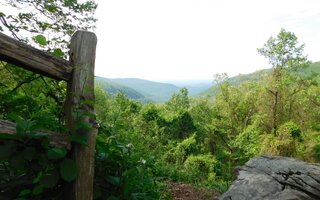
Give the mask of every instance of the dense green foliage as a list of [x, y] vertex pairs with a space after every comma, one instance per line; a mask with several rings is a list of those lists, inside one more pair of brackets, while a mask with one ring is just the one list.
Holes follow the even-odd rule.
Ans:
[[17, 135], [11, 135], [8, 139], [8, 135], [2, 134], [0, 136], [1, 141], [0, 150], [0, 178], [1, 176], [0, 187], [1, 191], [0, 195], [1, 199], [51, 199], [51, 197], [62, 198], [65, 192], [63, 185], [68, 182], [73, 181], [77, 175], [76, 165], [74, 161], [66, 157], [67, 151], [65, 148], [51, 147], [50, 142], [45, 134], [34, 131], [39, 128], [40, 122], [17, 119]]
[[[65, 126], [63, 106], [65, 101], [66, 83], [61, 81], [57, 81], [25, 70], [9, 63], [0, 61], [0, 111], [0, 118], [16, 122], [16, 136], [11, 136], [4, 133], [0, 133], [0, 199], [62, 199], [69, 191], [67, 185], [77, 177], [77, 169], [67, 149], [52, 146], [47, 135], [36, 130], [45, 130], [69, 133]], [[68, 45], [71, 35], [77, 30], [89, 30], [93, 28], [96, 20], [92, 15], [97, 6], [93, 1], [83, 1], [79, 3], [74, 0], [65, 1], [61, 0], [20, 0], [14, 1], [7, 0], [1, 2], [0, 15], [0, 31], [13, 37], [18, 40], [28, 43], [61, 58], [67, 58]], [[80, 138], [69, 137], [72, 142]]]
[[[107, 92], [103, 84], [97, 84], [95, 90], [96, 98], [95, 107], [100, 126], [96, 147], [95, 178], [94, 184], [95, 192], [94, 199], [171, 199], [166, 184], [167, 180], [189, 183], [197, 187], [205, 187], [222, 192], [226, 190], [232, 179], [232, 173], [235, 166], [241, 165], [253, 157], [263, 154], [289, 156], [312, 162], [320, 162], [320, 105], [318, 77], [319, 63], [310, 64], [303, 54], [304, 45], [299, 45], [297, 38], [293, 33], [282, 30], [276, 37], [271, 37], [259, 52], [269, 60], [273, 67], [270, 72], [262, 73], [255, 79], [243, 77], [237, 85], [223, 75], [217, 76], [213, 97], [191, 99], [186, 88], [177, 91], [164, 103], [143, 103], [131, 99], [122, 93], [114, 95]], [[0, 118], [17, 122], [17, 136], [0, 133], [0, 199], [61, 199], [68, 191], [68, 183], [77, 178], [76, 169], [67, 149], [50, 146], [47, 135], [41, 134], [37, 130], [45, 129], [69, 133], [65, 126], [63, 107], [66, 87], [64, 82], [60, 82], [31, 73], [4, 62], [0, 62]], [[60, 57], [65, 57], [62, 38], [69, 36], [74, 29], [89, 26], [88, 22], [94, 22], [90, 15], [96, 7], [91, 1], [80, 5], [75, 1], [35, 1], [7, 1], [11, 5], [30, 5], [41, 10], [43, 15], [61, 15], [50, 19], [61, 21], [56, 27], [49, 26], [34, 14], [21, 13], [16, 16], [0, 12], [0, 16], [2, 24], [0, 28], [10, 32], [17, 37], [18, 29], [34, 33], [31, 37], [36, 44]], [[45, 33], [51, 29], [51, 33], [62, 32], [64, 36], [56, 35], [49, 39]], [[65, 27], [70, 22], [69, 17], [80, 23]], [[78, 138], [70, 137], [75, 142], [86, 143]], [[85, 19], [79, 19], [79, 13]], [[148, 98], [147, 93], [141, 93]], [[15, 25], [15, 21], [22, 22]], [[78, 13], [73, 16], [69, 13]]]
[[[303, 46], [299, 45], [294, 34], [282, 29], [278, 36], [269, 40], [265, 47], [263, 55], [271, 59], [275, 58], [267, 53], [273, 52], [273, 47], [277, 50], [276, 54], [281, 54], [284, 49], [290, 48], [295, 53], [274, 57], [281, 60], [271, 60], [277, 64], [268, 72], [259, 74], [259, 78], [242, 80], [238, 84], [234, 84], [224, 75], [217, 77], [214, 97], [189, 99], [187, 89], [182, 89], [163, 104], [150, 103], [145, 105], [119, 94], [115, 97], [110, 96], [100, 87], [96, 88], [97, 101], [96, 106], [100, 121], [106, 126], [104, 130], [108, 134], [109, 142], [117, 141], [118, 153], [112, 152], [118, 156], [125, 157], [126, 162], [118, 165], [118, 170], [123, 168], [124, 172], [109, 168], [113, 182], [105, 178], [103, 182], [106, 196], [111, 190], [113, 195], [122, 198], [135, 198], [128, 196], [127, 181], [135, 183], [135, 192], [143, 199], [156, 197], [149, 189], [153, 187], [153, 191], [159, 191], [159, 184], [164, 180], [187, 182], [197, 186], [212, 188], [222, 192], [226, 190], [232, 178], [232, 172], [235, 166], [241, 165], [253, 157], [263, 154], [288, 156], [312, 162], [319, 162], [319, 144], [320, 140], [319, 117], [319, 106], [320, 100], [317, 95], [320, 89], [317, 74], [308, 72], [313, 71], [317, 72], [316, 63], [310, 64], [302, 54]], [[132, 169], [140, 171], [141, 177], [136, 174], [127, 177], [128, 166]], [[111, 144], [107, 149], [111, 160], [116, 160], [110, 152]], [[107, 152], [101, 151], [103, 156]]]

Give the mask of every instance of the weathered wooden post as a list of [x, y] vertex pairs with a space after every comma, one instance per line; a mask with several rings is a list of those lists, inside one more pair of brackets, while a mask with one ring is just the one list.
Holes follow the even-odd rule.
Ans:
[[[67, 189], [66, 199], [77, 200], [91, 200], [93, 196], [94, 160], [95, 156], [95, 141], [97, 133], [97, 126], [95, 121], [94, 102], [94, 72], [95, 54], [97, 39], [94, 33], [83, 31], [78, 31], [72, 37], [70, 47], [70, 62], [56, 57], [15, 40], [1, 33], [0, 34], [0, 61], [5, 61], [16, 65], [37, 73], [59, 80], [65, 80], [68, 84], [67, 91], [66, 108], [65, 108], [67, 124], [71, 133], [86, 140], [86, 145], [76, 144], [72, 144], [71, 153], [76, 162], [78, 173], [76, 180], [72, 183], [71, 187]], [[63, 134], [39, 130], [49, 135], [51, 145], [59, 147], [69, 147], [69, 142]], [[15, 123], [0, 119], [0, 130], [10, 134], [16, 134]]]
[[[83, 31], [78, 31], [71, 37], [70, 52], [70, 61], [73, 67], [72, 77], [68, 83], [67, 91], [66, 110], [67, 124], [72, 133], [85, 138], [87, 142], [87, 145], [75, 144], [72, 145], [72, 155], [76, 162], [78, 173], [76, 180], [72, 186], [70, 199], [79, 200], [91, 200], [93, 196], [94, 160], [95, 156], [95, 143], [97, 132], [97, 127], [95, 126], [94, 97], [94, 73], [95, 55], [97, 39], [94, 33]], [[91, 126], [84, 129], [83, 124]], [[82, 122], [82, 126], [78, 126], [81, 124]]]

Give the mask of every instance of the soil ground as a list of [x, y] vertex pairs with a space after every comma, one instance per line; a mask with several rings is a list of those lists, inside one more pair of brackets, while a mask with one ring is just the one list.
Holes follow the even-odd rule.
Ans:
[[171, 191], [172, 196], [174, 200], [211, 200], [215, 199], [221, 195], [217, 192], [212, 190], [204, 189], [198, 189], [190, 185], [182, 183], [172, 182], [170, 181], [166, 183]]

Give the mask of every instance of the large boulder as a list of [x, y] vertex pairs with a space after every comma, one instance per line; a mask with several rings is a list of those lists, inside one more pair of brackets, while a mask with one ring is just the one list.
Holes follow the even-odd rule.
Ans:
[[290, 158], [282, 157], [276, 157], [262, 156], [254, 158], [247, 162], [244, 166], [236, 168], [235, 173], [236, 179], [227, 192], [222, 195], [219, 199], [222, 200], [294, 200], [320, 200], [320, 164], [312, 164]]

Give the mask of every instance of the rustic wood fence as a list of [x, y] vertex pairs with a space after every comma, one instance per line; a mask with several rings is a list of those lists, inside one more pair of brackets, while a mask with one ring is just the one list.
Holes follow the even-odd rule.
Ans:
[[[0, 33], [0, 60], [19, 66], [36, 73], [41, 74], [59, 80], [63, 80], [67, 82], [67, 93], [65, 110], [67, 126], [70, 131], [87, 139], [87, 145], [71, 144], [71, 153], [77, 165], [78, 175], [76, 179], [72, 184], [70, 188], [70, 197], [67, 199], [84, 200], [89, 200], [93, 198], [94, 159], [95, 149], [95, 141], [98, 127], [96, 126], [94, 106], [94, 71], [95, 55], [97, 39], [94, 33], [83, 31], [78, 31], [71, 37], [70, 50], [70, 56], [69, 61], [55, 57], [47, 53], [20, 42]], [[48, 131], [41, 131], [49, 135], [50, 143], [54, 146], [69, 146], [68, 135], [61, 133], [55, 133]], [[0, 119], [0, 131], [9, 134], [15, 134], [15, 123]], [[76, 123], [87, 123], [91, 125], [90, 129], [83, 130], [76, 129]], [[76, 118], [73, 114], [74, 112], [91, 113]]]

